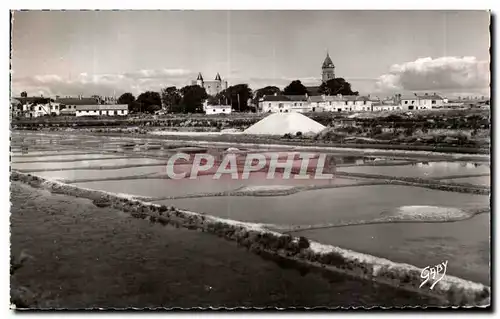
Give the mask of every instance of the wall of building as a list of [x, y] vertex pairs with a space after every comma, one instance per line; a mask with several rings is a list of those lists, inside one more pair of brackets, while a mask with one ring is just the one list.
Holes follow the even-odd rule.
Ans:
[[205, 108], [205, 112], [207, 115], [218, 114], [230, 114], [232, 111], [231, 105], [226, 105], [224, 106], [206, 106]]
[[128, 115], [128, 110], [126, 109], [117, 110], [113, 109], [114, 110], [77, 110], [75, 115], [78, 117], [79, 116], [124, 116]]

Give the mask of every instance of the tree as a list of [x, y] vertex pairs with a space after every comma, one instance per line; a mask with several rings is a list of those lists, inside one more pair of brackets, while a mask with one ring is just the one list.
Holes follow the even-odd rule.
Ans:
[[255, 93], [254, 97], [253, 102], [255, 105], [258, 105], [260, 98], [262, 98], [265, 94], [266, 96], [271, 95], [275, 95], [273, 94], [281, 95], [282, 93], [280, 89], [278, 87], [274, 86], [266, 86], [266, 87], [256, 90]]
[[184, 87], [180, 89], [182, 96], [181, 105], [183, 113], [200, 113], [204, 111], [202, 105], [204, 100], [208, 98], [208, 96], [205, 89], [197, 85], [190, 85]]
[[318, 90], [319, 93], [329, 95], [335, 95], [339, 94], [346, 95], [359, 95], [359, 92], [353, 92], [351, 89], [351, 84], [344, 79], [342, 78], [334, 78], [336, 79], [331, 79], [326, 82], [327, 83], [323, 82], [320, 86]]
[[124, 93], [118, 98], [117, 103], [120, 104], [127, 104], [127, 105], [131, 106], [132, 103], [135, 102], [135, 98], [133, 94], [131, 93]]
[[216, 95], [216, 100], [221, 100], [225, 102], [230, 104], [233, 109], [244, 112], [249, 110], [248, 100], [252, 97], [252, 91], [247, 84], [239, 84], [234, 86], [229, 87], [225, 90]]
[[22, 91], [24, 92], [21, 92], [20, 96], [24, 98], [26, 98], [28, 95], [26, 91]]
[[208, 105], [220, 105], [224, 104], [225, 100], [226, 99], [221, 96], [209, 96], [207, 100]]
[[180, 107], [179, 107], [182, 100], [182, 97], [180, 91], [174, 86], [170, 87], [168, 87], [161, 90], [161, 94], [162, 106], [170, 112], [178, 112], [180, 111]]
[[285, 87], [284, 91], [283, 91], [285, 95], [306, 95], [304, 94], [308, 93], [307, 88], [302, 84], [300, 80], [294, 80], [296, 81], [292, 81], [287, 87]]
[[153, 113], [158, 110], [161, 109], [161, 97], [159, 93], [157, 92], [149, 91], [145, 91], [147, 92], [142, 93], [138, 96], [136, 101], [139, 105], [139, 111], [142, 112]]

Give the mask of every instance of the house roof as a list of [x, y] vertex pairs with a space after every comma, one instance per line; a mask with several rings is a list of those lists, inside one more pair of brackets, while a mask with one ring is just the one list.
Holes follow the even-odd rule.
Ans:
[[428, 99], [441, 100], [444, 99], [440, 96], [436, 94], [422, 95], [414, 95], [406, 94], [401, 96], [401, 100], [411, 100], [424, 99]]
[[310, 96], [309, 98], [309, 102], [323, 102], [324, 100], [323, 96], [319, 95], [317, 96]]
[[285, 97], [289, 99], [291, 101], [307, 101], [307, 96], [305, 95], [285, 95]]
[[49, 99], [44, 97], [38, 96], [34, 96], [36, 97], [12, 97], [15, 99], [19, 101], [23, 104], [24, 104], [36, 101], [36, 100], [45, 99]]
[[92, 110], [128, 110], [128, 105], [124, 104], [121, 104], [117, 105], [77, 105], [76, 108], [77, 111]]
[[312, 96], [317, 96], [322, 94], [318, 92], [320, 91], [319, 90], [320, 86], [307, 86], [306, 88], [308, 92], [309, 95]]
[[307, 96], [303, 95], [270, 95], [268, 96], [264, 96], [262, 100], [263, 101], [306, 101], [308, 100]]
[[59, 98], [54, 101], [58, 103], [65, 105], [96, 105], [98, 104], [98, 100], [94, 98], [87, 98], [81, 97], [83, 98]]
[[418, 95], [418, 98], [423, 99], [427, 99], [440, 100], [444, 99], [442, 97], [436, 94], [431, 94], [433, 95], [428, 94], [430, 95]]
[[12, 98], [11, 99], [10, 103], [15, 105], [20, 104], [22, 104], [21, 101], [17, 100], [19, 99]]
[[288, 101], [290, 100], [286, 97], [282, 95], [276, 95], [278, 96], [272, 95], [267, 95], [262, 98], [262, 101]]

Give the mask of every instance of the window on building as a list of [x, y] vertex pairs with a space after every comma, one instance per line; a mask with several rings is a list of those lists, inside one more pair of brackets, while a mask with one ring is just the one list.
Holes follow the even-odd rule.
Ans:
[[408, 104], [408, 101], [405, 101], [404, 104]]
[[270, 102], [268, 106], [271, 107], [271, 103]]
[[294, 103], [294, 106], [297, 106], [297, 103]]
[[412, 101], [412, 104], [416, 103], [414, 102], [416, 101]]
[[432, 104], [436, 104], [436, 100], [432, 100]]
[[348, 105], [348, 102], [346, 100], [345, 105]]
[[213, 112], [216, 112], [215, 108], [214, 110], [213, 108]]
[[38, 109], [40, 112], [42, 108], [40, 107]]
[[225, 112], [225, 109], [221, 110], [224, 112]]

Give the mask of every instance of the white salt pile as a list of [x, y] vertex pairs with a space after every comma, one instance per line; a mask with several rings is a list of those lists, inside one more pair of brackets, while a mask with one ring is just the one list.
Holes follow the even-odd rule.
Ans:
[[243, 132], [247, 134], [272, 135], [295, 134], [300, 131], [302, 134], [311, 133], [317, 134], [326, 127], [302, 114], [293, 112], [291, 113], [276, 113], [268, 116], [253, 125]]
[[429, 221], [450, 221], [457, 220], [466, 219], [474, 215], [474, 212], [451, 207], [431, 206], [401, 206], [389, 213], [388, 219], [400, 220]]

